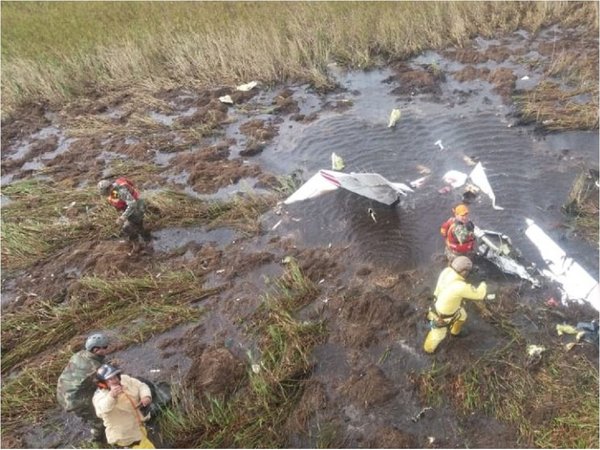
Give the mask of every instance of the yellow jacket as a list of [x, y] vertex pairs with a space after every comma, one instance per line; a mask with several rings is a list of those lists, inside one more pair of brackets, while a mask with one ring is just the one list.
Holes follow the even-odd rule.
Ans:
[[467, 283], [464, 278], [451, 267], [448, 267], [441, 272], [433, 295], [436, 297], [435, 306], [436, 311], [440, 314], [447, 315], [452, 315], [460, 309], [463, 299], [478, 300], [482, 300], [486, 297], [487, 287], [485, 282], [481, 282], [477, 289], [472, 285]]
[[97, 389], [92, 400], [97, 416], [102, 419], [106, 428], [106, 437], [109, 444], [129, 445], [134, 442], [142, 440], [143, 436], [141, 428], [141, 412], [133, 406], [139, 404], [142, 397], [151, 397], [151, 392], [148, 386], [135, 378], [123, 374], [121, 377], [121, 382], [124, 392], [115, 399], [110, 394], [110, 390], [106, 389]]

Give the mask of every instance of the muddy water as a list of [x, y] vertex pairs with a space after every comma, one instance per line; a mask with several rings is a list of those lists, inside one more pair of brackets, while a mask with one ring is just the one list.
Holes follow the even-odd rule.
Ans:
[[[349, 244], [356, 259], [405, 269], [427, 264], [433, 254], [443, 252], [443, 243], [438, 231], [439, 225], [450, 215], [451, 207], [462, 199], [463, 188], [444, 194], [437, 192], [445, 186], [442, 177], [448, 169], [469, 173], [472, 169], [464, 157], [482, 162], [496, 197], [496, 204], [505, 208], [501, 211], [492, 209], [490, 198], [481, 194], [472, 204], [472, 219], [478, 226], [507, 233], [530, 261], [541, 263], [537, 250], [524, 235], [525, 218], [531, 218], [592, 273], [598, 273], [598, 254], [579, 240], [566, 238], [566, 230], [556, 227], [565, 220], [560, 211], [580, 168], [598, 166], [598, 132], [570, 132], [541, 136], [528, 127], [514, 126], [509, 110], [493, 92], [480, 81], [458, 83], [450, 80], [443, 84], [443, 95], [434, 102], [416, 98], [404, 100], [389, 94], [393, 86], [382, 82], [391, 74], [388, 70], [340, 75], [340, 82], [349, 89], [353, 105], [346, 113], [320, 119], [304, 129], [300, 137], [283, 145], [274, 145], [260, 156], [263, 164], [275, 170], [288, 172], [300, 168], [305, 180], [321, 168], [330, 168], [330, 156], [333, 151], [344, 159], [347, 172], [377, 172], [393, 182], [405, 182], [422, 177], [423, 166], [431, 171], [422, 187], [403, 199], [399, 207], [391, 208], [344, 191], [337, 191], [287, 207], [288, 214], [302, 220], [286, 226], [297, 226], [306, 245], [321, 245], [332, 242]], [[387, 128], [388, 115], [393, 108], [401, 108], [402, 116], [395, 128]], [[375, 211], [376, 223], [368, 213], [369, 207]], [[465, 91], [469, 99], [459, 104]]]

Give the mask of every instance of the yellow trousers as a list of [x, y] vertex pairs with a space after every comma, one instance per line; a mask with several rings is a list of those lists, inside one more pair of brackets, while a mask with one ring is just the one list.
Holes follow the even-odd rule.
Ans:
[[[448, 326], [444, 327], [432, 327], [426, 337], [423, 346], [425, 352], [430, 353], [434, 353], [440, 343], [446, 338], [448, 330]], [[467, 314], [464, 308], [461, 307], [458, 312], [458, 317], [451, 326], [450, 333], [457, 336], [460, 332], [467, 318]], [[428, 320], [433, 320], [437, 317], [432, 312], [428, 312]], [[450, 324], [453, 318], [447, 318], [446, 323]]]
[[[121, 445], [118, 441], [116, 444], [121, 447], [127, 448], [140, 449], [155, 449], [155, 447], [152, 442], [148, 439], [147, 434], [147, 430], [144, 425], [141, 427], [142, 437], [142, 438], [139, 443], [132, 445], [131, 444], [127, 445]], [[131, 447], [128, 446], [131, 445]]]

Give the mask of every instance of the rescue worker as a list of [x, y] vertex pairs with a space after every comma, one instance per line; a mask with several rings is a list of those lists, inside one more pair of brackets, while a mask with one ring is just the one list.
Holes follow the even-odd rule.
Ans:
[[440, 230], [441, 235], [445, 238], [446, 246], [445, 252], [449, 262], [459, 255], [470, 257], [474, 255], [476, 243], [476, 238], [474, 232], [474, 225], [469, 219], [469, 209], [466, 205], [461, 203], [452, 209], [454, 215], [442, 224]]
[[129, 179], [123, 177], [119, 177], [113, 182], [106, 180], [101, 180], [97, 186], [101, 195], [106, 196], [109, 203], [122, 214], [117, 218], [116, 223], [122, 226], [121, 231], [129, 240], [133, 244], [132, 252], [137, 252], [141, 250], [140, 237], [146, 243], [150, 242], [151, 236], [149, 232], [145, 230], [143, 222], [144, 218], [145, 204], [138, 191]]
[[104, 432], [102, 421], [98, 419], [92, 406], [91, 401], [95, 388], [95, 377], [96, 371], [103, 363], [108, 352], [109, 340], [104, 333], [93, 333], [88, 336], [85, 342], [84, 349], [74, 354], [59, 377], [57, 384], [57, 400], [64, 410], [74, 413], [91, 426], [92, 439], [98, 441], [102, 440]]
[[[449, 328], [451, 334], [455, 336], [459, 335], [468, 315], [462, 305], [463, 299], [476, 300], [483, 300], [487, 294], [487, 286], [485, 282], [481, 282], [477, 288], [465, 281], [473, 266], [471, 260], [465, 256], [458, 256], [440, 273], [434, 293], [434, 304], [429, 310], [427, 317], [431, 328], [424, 341], [424, 350], [428, 353], [433, 353], [446, 336]], [[495, 296], [491, 294], [486, 297], [491, 300]]]
[[92, 400], [97, 416], [102, 419], [106, 430], [107, 443], [121, 447], [142, 448], [156, 448], [147, 438], [147, 431], [144, 425], [144, 418], [139, 408], [149, 406], [152, 402], [151, 390], [148, 385], [133, 377], [123, 374], [118, 367], [108, 364], [104, 364], [96, 371], [96, 382], [97, 388]]

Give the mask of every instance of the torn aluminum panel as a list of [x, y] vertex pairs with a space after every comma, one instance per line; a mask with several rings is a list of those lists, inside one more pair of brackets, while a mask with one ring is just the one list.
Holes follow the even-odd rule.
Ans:
[[342, 188], [354, 193], [387, 205], [391, 205], [395, 203], [399, 200], [399, 195], [407, 195], [408, 192], [414, 192], [411, 188], [403, 183], [395, 183], [391, 182], [379, 174], [373, 173], [352, 173], [348, 174], [331, 170], [325, 170], [323, 169], [313, 176], [288, 198], [283, 203], [288, 204], [315, 197], [324, 193], [338, 188]]
[[592, 305], [595, 309], [600, 311], [600, 288], [597, 280], [587, 273], [582, 266], [566, 255], [565, 251], [560, 247], [531, 219], [525, 219], [527, 226], [525, 234], [538, 249], [548, 268], [542, 270], [541, 273], [545, 276], [561, 285], [563, 293], [563, 297], [569, 300], [582, 301], [586, 301]]
[[494, 203], [496, 202], [495, 195], [488, 180], [483, 167], [480, 161], [474, 168], [469, 175], [469, 177], [473, 182], [476, 185], [492, 200], [492, 205], [494, 209], [498, 210], [502, 210], [505, 208], [498, 206]]
[[495, 210], [503, 210], [504, 208], [496, 205], [495, 195], [488, 180], [483, 167], [479, 161], [469, 175], [459, 171], [453, 170], [446, 172], [442, 178], [444, 182], [450, 185], [454, 188], [457, 188], [463, 186], [469, 177], [473, 183], [492, 200], [492, 205]]
[[521, 252], [513, 246], [512, 242], [509, 237], [501, 233], [489, 230], [483, 230], [475, 226], [474, 232], [477, 239], [477, 254], [486, 259], [499, 268], [502, 272], [517, 276], [531, 283], [533, 287], [537, 287], [541, 286], [541, 282], [535, 275], [537, 271], [532, 265], [528, 266], [522, 261]]

